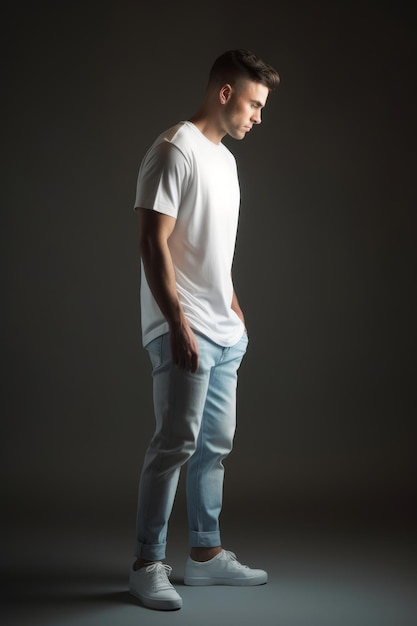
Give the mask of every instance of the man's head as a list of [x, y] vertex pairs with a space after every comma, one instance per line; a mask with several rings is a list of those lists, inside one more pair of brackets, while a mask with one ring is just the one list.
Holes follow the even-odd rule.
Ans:
[[216, 59], [210, 71], [208, 83], [205, 95], [199, 110], [191, 119], [210, 140], [217, 144], [226, 134], [236, 139], [242, 139], [251, 129], [253, 125], [261, 123], [261, 111], [265, 106], [269, 93], [279, 84], [280, 79], [276, 70], [249, 51], [239, 49], [227, 51]]
[[276, 70], [271, 66], [263, 61], [251, 52], [243, 49], [227, 51], [216, 59], [210, 71], [209, 78], [209, 87], [219, 87], [227, 83], [234, 87], [241, 81], [251, 81], [265, 85], [270, 91], [276, 88], [280, 82], [280, 78]]

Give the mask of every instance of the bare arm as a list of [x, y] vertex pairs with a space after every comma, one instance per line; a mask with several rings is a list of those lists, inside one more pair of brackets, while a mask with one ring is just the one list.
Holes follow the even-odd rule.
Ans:
[[139, 230], [139, 239], [141, 255], [147, 281], [151, 291], [169, 326], [172, 358], [175, 364], [194, 373], [198, 368], [198, 345], [194, 334], [186, 318], [178, 297], [176, 286], [175, 272], [168, 244], [168, 240], [174, 228], [176, 220], [169, 216], [147, 209], [140, 208], [136, 210]]
[[246, 332], [246, 328], [244, 315], [242, 310], [240, 307], [238, 299], [235, 290], [233, 290], [233, 294], [231, 307], [232, 309], [238, 316], [241, 320], [244, 326]]

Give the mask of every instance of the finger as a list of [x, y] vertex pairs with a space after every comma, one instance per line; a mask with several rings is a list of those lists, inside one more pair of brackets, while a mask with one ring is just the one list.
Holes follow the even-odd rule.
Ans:
[[199, 356], [197, 352], [193, 352], [191, 356], [191, 366], [190, 370], [193, 374], [194, 373], [198, 370], [199, 364]]

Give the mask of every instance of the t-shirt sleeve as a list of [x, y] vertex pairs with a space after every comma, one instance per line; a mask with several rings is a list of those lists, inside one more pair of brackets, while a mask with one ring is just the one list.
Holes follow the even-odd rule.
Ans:
[[145, 156], [140, 167], [137, 182], [135, 208], [147, 208], [177, 218], [178, 212], [184, 192], [188, 184], [190, 168], [183, 153], [174, 145], [166, 140], [151, 147]]

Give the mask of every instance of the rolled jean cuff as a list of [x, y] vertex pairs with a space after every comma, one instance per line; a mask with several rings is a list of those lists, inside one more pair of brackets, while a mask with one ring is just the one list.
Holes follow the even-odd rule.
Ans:
[[220, 531], [205, 532], [189, 531], [189, 543], [190, 547], [216, 547], [221, 545]]
[[165, 559], [166, 553], [166, 543], [160, 544], [145, 544], [137, 542], [135, 547], [134, 554], [137, 558], [141, 558], [145, 560], [154, 561], [161, 560]]

